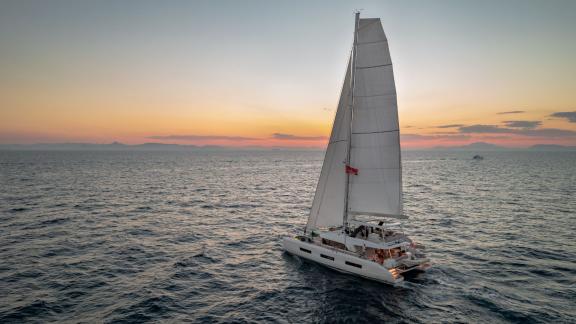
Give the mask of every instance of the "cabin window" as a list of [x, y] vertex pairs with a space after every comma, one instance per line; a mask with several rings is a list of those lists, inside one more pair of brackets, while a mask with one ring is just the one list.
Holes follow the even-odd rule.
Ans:
[[346, 250], [346, 248], [344, 244], [337, 242], [325, 239], [322, 239], [322, 244], [330, 246], [338, 249], [345, 250]]
[[362, 268], [362, 265], [361, 265], [347, 261], [346, 260], [345, 264], [348, 265], [358, 268]]
[[322, 254], [320, 254], [321, 257], [329, 260], [334, 261], [334, 257], [329, 256]]
[[311, 251], [307, 249], [301, 248], [300, 249], [301, 251], [311, 254]]

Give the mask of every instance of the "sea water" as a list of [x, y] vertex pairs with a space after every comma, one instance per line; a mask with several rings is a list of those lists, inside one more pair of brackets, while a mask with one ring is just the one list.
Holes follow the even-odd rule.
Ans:
[[576, 311], [576, 154], [551, 152], [483, 152], [484, 160], [476, 161], [470, 152], [403, 152], [403, 168], [405, 213], [411, 218], [403, 225], [406, 233], [425, 245], [434, 265], [429, 271], [412, 276], [401, 286], [395, 287], [345, 275], [283, 253], [280, 238], [301, 231], [305, 224], [322, 163], [323, 153], [282, 151], [254, 152], [4, 152], [0, 153], [0, 323], [43, 322], [254, 322], [332, 322], [336, 321], [379, 322], [575, 322]]

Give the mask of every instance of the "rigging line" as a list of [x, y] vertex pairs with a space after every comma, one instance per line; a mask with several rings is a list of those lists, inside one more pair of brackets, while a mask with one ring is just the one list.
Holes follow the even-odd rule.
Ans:
[[354, 132], [351, 134], [356, 135], [372, 134], [383, 133], [398, 132], [399, 130], [400, 129], [396, 129], [394, 130], [381, 131], [367, 132]]
[[366, 69], [382, 67], [390, 66], [393, 64], [391, 63], [387, 64], [377, 65], [372, 66], [360, 67], [354, 67], [358, 70], [361, 70]]

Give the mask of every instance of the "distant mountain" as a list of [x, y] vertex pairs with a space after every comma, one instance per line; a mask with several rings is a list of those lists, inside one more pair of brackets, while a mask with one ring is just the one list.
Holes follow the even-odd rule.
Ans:
[[474, 151], [494, 151], [509, 150], [509, 148], [504, 147], [489, 143], [483, 142], [476, 142], [467, 145], [461, 146], [448, 147], [440, 146], [435, 147], [434, 149], [439, 150], [453, 150]]
[[515, 148], [499, 146], [494, 144], [483, 142], [476, 142], [467, 145], [450, 147], [440, 146], [434, 147], [434, 150], [449, 150], [472, 151], [518, 151], [522, 150], [539, 151], [576, 151], [576, 146], [566, 146], [551, 144], [537, 144], [532, 146], [528, 148]]
[[[289, 151], [322, 151], [322, 148], [312, 147], [282, 147], [278, 146], [270, 147], [253, 146], [239, 147], [231, 147], [212, 145], [199, 146], [195, 145], [168, 144], [152, 142], [132, 145], [115, 142], [107, 144], [81, 143], [75, 143], [48, 143], [26, 144], [0, 144], [0, 151], [4, 150], [21, 151], [123, 151], [194, 151], [198, 150], [207, 151], [223, 151], [227, 150], [242, 151], [276, 150]], [[507, 150], [554, 151], [576, 151], [576, 146], [567, 146], [548, 144], [540, 144], [534, 145], [528, 148], [514, 148], [504, 147], [489, 143], [483, 142], [476, 142], [467, 145], [450, 147], [442, 146], [438, 146], [431, 149], [408, 149], [411, 150], [435, 150], [458, 151], [503, 151]]]
[[551, 144], [538, 144], [530, 147], [530, 150], [547, 151], [576, 151], [576, 146], [566, 146]]
[[191, 145], [168, 144], [158, 143], [148, 143], [133, 145], [129, 145], [117, 142], [107, 144], [81, 143], [49, 143], [27, 144], [4, 144], [0, 145], [0, 150], [37, 150], [60, 151], [162, 151], [185, 150], [194, 150], [202, 147]]
[[129, 149], [131, 148], [137, 150], [163, 150], [161, 151], [170, 150], [190, 150], [197, 149], [200, 147], [193, 145], [184, 145], [174, 144], [154, 143], [142, 143], [144, 144], [130, 145], [124, 145], [124, 149], [128, 148]]
[[195, 151], [199, 150], [206, 151], [215, 151], [232, 150], [236, 151], [243, 150], [265, 150], [318, 151], [322, 150], [321, 148], [311, 147], [262, 147], [258, 146], [240, 147], [230, 147], [214, 145], [207, 145], [203, 146], [175, 144], [153, 143], [155, 142], [131, 145], [115, 142], [108, 144], [80, 143], [49, 143], [27, 144], [0, 144], [0, 151], [4, 150], [19, 151]]

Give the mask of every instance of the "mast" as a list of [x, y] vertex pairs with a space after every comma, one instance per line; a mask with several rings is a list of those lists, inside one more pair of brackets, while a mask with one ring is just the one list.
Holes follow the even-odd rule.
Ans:
[[[307, 224], [307, 231], [317, 228], [346, 227], [358, 215], [381, 217], [402, 215], [402, 192], [397, 98], [391, 58], [387, 39], [379, 18], [360, 18], [357, 13], [353, 47], [351, 48], [345, 76], [331, 133]], [[358, 175], [352, 169], [345, 172], [343, 163], [354, 169], [361, 170]]]
[[[350, 166], [351, 151], [352, 131], [353, 119], [354, 115], [353, 111], [354, 103], [354, 95], [355, 81], [356, 67], [357, 39], [360, 16], [360, 12], [358, 10], [355, 14], [355, 21], [354, 36], [352, 54], [351, 78], [350, 93], [350, 117], [348, 131], [348, 141], [346, 158], [345, 162], [345, 166]], [[343, 218], [343, 229], [346, 230], [348, 226], [348, 215], [349, 195], [350, 175], [347, 171], [346, 176]]]

